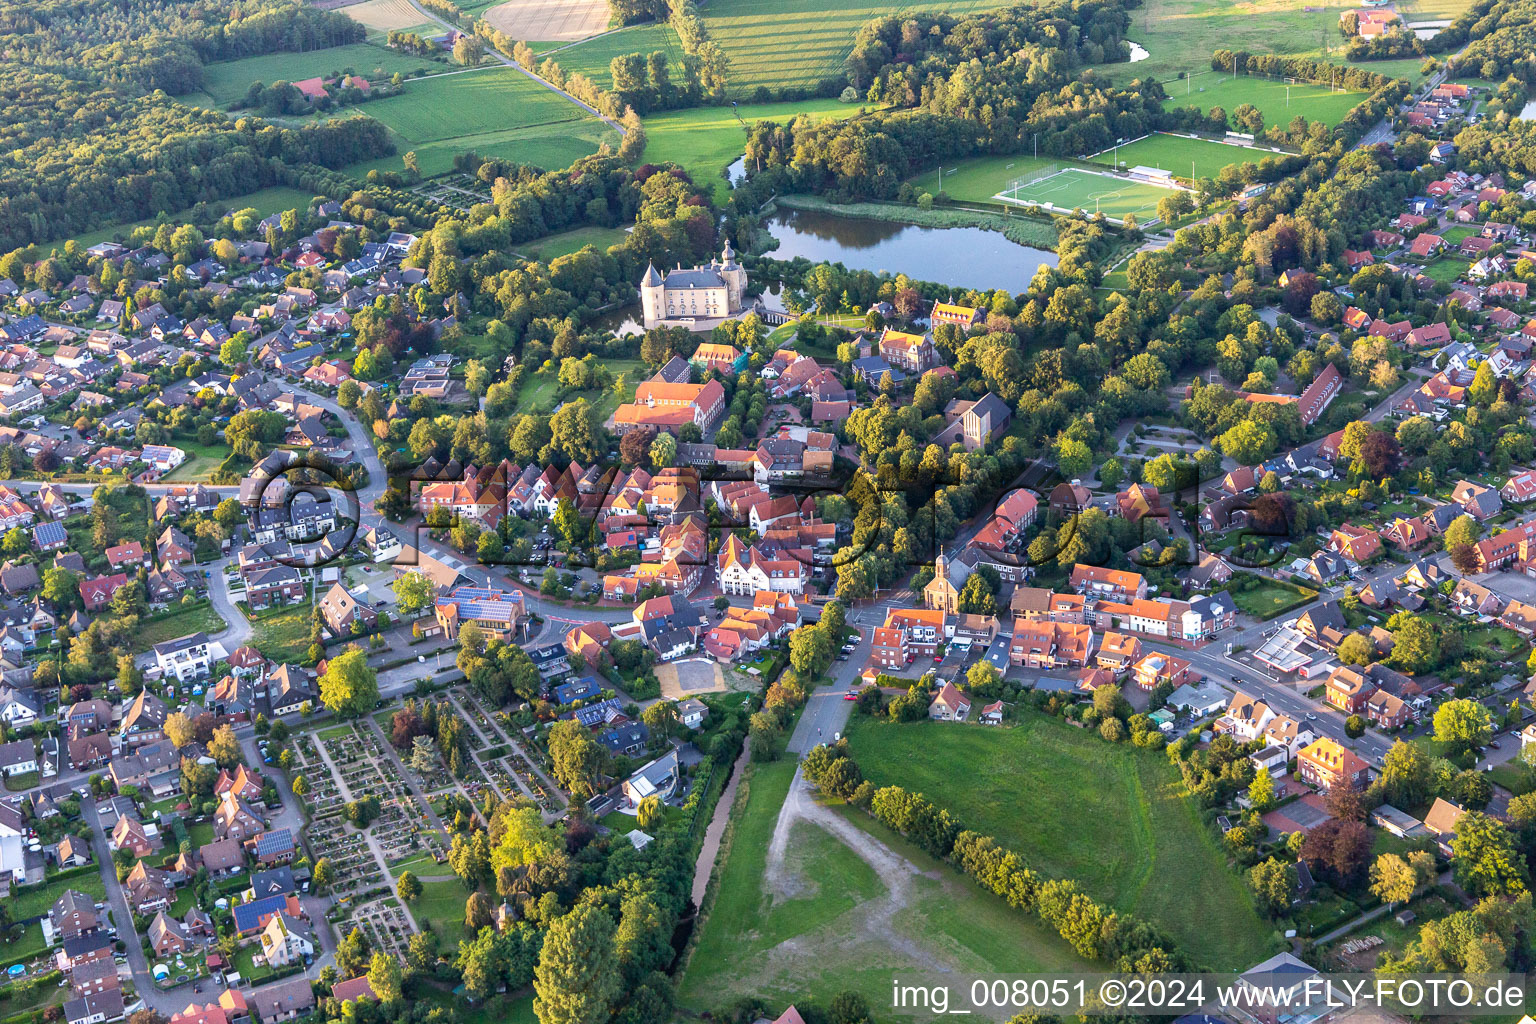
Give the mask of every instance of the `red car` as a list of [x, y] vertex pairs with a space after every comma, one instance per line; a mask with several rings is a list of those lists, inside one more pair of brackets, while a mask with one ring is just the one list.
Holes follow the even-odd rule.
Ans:
[[859, 695], [858, 691], [854, 690], [850, 690], [843, 695], [843, 699], [847, 701], [855, 701], [858, 699]]

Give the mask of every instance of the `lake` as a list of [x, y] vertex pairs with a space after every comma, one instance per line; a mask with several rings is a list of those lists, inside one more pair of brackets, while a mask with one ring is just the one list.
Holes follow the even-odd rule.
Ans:
[[1041, 265], [1057, 266], [1056, 253], [1012, 243], [1002, 233], [975, 227], [933, 228], [845, 216], [817, 211], [779, 209], [765, 225], [780, 244], [770, 257], [786, 260], [802, 257], [815, 262], [839, 262], [851, 269], [903, 273], [915, 279], [974, 289], [1002, 289], [1014, 294], [1025, 290]]

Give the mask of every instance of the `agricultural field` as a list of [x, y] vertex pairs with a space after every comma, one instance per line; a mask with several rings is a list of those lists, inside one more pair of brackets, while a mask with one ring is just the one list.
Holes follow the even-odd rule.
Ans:
[[[352, 165], [348, 169], [352, 174], [363, 175], [372, 170], [400, 172], [404, 170], [403, 154], [414, 150], [422, 176], [431, 177], [452, 172], [454, 156], [471, 150], [481, 156], [537, 165], [547, 169], [565, 168], [579, 158], [596, 153], [603, 141], [616, 148], [620, 141], [618, 134], [597, 118], [589, 117], [583, 120], [553, 123], [420, 143], [398, 138], [396, 155]], [[571, 104], [572, 111], [582, 112]]]
[[329, 77], [338, 73], [353, 73], [372, 78], [378, 72], [387, 77], [397, 72], [408, 75], [416, 71], [438, 71], [446, 68], [443, 64], [366, 42], [306, 52], [281, 52], [207, 65], [204, 70], [204, 92], [218, 105], [223, 107], [242, 99], [253, 81], [269, 85], [278, 81], [295, 81], [318, 76]]
[[1245, 967], [1275, 952], [1275, 931], [1255, 911], [1242, 878], [1229, 868], [1218, 838], [1201, 820], [1197, 807], [1183, 792], [1181, 779], [1162, 754], [1106, 744], [1099, 737], [1043, 715], [1029, 714], [1018, 727], [998, 729], [930, 722], [899, 726], [856, 715], [847, 730], [855, 760], [876, 786], [894, 784], [931, 795], [966, 827], [992, 836], [1049, 876], [1075, 879], [1093, 896], [1159, 924], [1199, 961], [1214, 970]]
[[1101, 213], [1117, 222], [1132, 214], [1143, 223], [1154, 217], [1158, 201], [1170, 194], [1168, 188], [1073, 168], [1067, 168], [1050, 176], [1006, 191], [1004, 200], [1025, 204], [1049, 205], [1058, 212], [1068, 212], [1078, 209], [1094, 214]]
[[797, 765], [791, 759], [755, 766], [738, 796], [726, 857], [717, 869], [717, 890], [679, 990], [679, 1004], [694, 1012], [722, 1007], [737, 996], [751, 994], [782, 1003], [811, 996], [824, 1004], [835, 992], [851, 989], [862, 993], [874, 1005], [889, 997], [890, 976], [919, 962], [954, 964], [958, 970], [1021, 972], [1079, 970], [1083, 964], [1059, 938], [857, 811], [833, 808], [855, 830], [865, 832], [903, 860], [891, 871], [877, 871], [842, 839], [815, 822], [801, 820], [791, 827], [781, 868], [771, 864], [770, 846]]
[[697, 183], [719, 182], [717, 191], [724, 191], [725, 183], [721, 175], [727, 166], [743, 155], [746, 135], [736, 115], [749, 124], [764, 120], [786, 122], [803, 113], [817, 119], [852, 117], [862, 108], [832, 99], [814, 99], [798, 102], [741, 105], [733, 111], [731, 107], [711, 107], [663, 112], [644, 119], [647, 144], [641, 158], [643, 162], [675, 162], [687, 169]]
[[1170, 170], [1180, 179], [1189, 181], [1191, 173], [1197, 178], [1216, 177], [1227, 165], [1259, 162], [1272, 155], [1269, 151], [1163, 133], [1156, 133], [1131, 143], [1102, 153], [1092, 158], [1092, 162], [1113, 166], [1117, 159], [1122, 167], [1144, 166]]
[[459, 6], [469, 13], [477, 13], [491, 25], [515, 39], [546, 41], [571, 41], [580, 40], [607, 30], [611, 16], [607, 0], [508, 0], [499, 4], [493, 0], [472, 0]]
[[[729, 88], [733, 96], [744, 96], [759, 87], [811, 87], [825, 78], [840, 75], [858, 29], [874, 17], [893, 13], [893, 7], [863, 0], [714, 0], [700, 11], [710, 38], [722, 47], [730, 60]], [[1002, 0], [954, 0], [950, 2], [923, 2], [899, 7], [901, 14], [926, 10], [944, 10], [958, 16], [1007, 6]]]
[[501, 66], [458, 74], [446, 75], [408, 84], [405, 93], [364, 104], [364, 111], [386, 125], [400, 137], [414, 143], [456, 139], [515, 128], [582, 119], [586, 114], [581, 108], [513, 68]]
[[667, 53], [675, 82], [679, 79], [683, 52], [674, 30], [667, 24], [633, 26], [579, 43], [561, 46], [540, 54], [555, 60], [567, 74], [580, 73], [590, 78], [603, 89], [611, 87], [610, 61], [616, 56], [634, 53], [648, 54], [658, 51]]
[[1304, 83], [1287, 86], [1284, 82], [1248, 75], [1234, 77], [1230, 74], [1210, 73], [1167, 84], [1168, 98], [1164, 103], [1166, 110], [1194, 106], [1207, 113], [1214, 105], [1224, 107], [1229, 117], [1236, 108], [1246, 103], [1257, 107], [1264, 116], [1266, 126], [1288, 123], [1299, 114], [1309, 121], [1322, 121], [1330, 126], [1338, 124], [1368, 94], [1358, 91], [1334, 90], [1327, 85]]
[[414, 31], [419, 29], [429, 31], [434, 27], [406, 0], [364, 0], [364, 2], [347, 6], [341, 9], [347, 15], [367, 28], [371, 32], [385, 37], [389, 31], [398, 30]]

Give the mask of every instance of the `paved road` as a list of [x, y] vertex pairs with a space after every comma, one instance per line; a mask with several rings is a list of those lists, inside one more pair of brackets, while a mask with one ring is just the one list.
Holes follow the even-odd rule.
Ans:
[[854, 703], [844, 699], [845, 693], [857, 683], [871, 651], [872, 629], [860, 628], [861, 636], [856, 649], [846, 661], [834, 661], [833, 680], [831, 687], [819, 688], [811, 694], [788, 745], [789, 752], [800, 756], [819, 744], [832, 742], [835, 736], [844, 730]]

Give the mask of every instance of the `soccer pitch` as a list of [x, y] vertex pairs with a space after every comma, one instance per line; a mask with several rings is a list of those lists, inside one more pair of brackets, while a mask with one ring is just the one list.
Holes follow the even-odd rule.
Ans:
[[1145, 223], [1154, 218], [1157, 202], [1169, 193], [1170, 189], [1151, 184], [1069, 167], [1047, 177], [1010, 187], [997, 194], [997, 198], [1005, 202], [1045, 206], [1064, 214], [1080, 208], [1088, 214], [1101, 213], [1112, 220], [1120, 221], [1128, 214], [1134, 214], [1138, 222]]
[[1193, 178], [1216, 177], [1227, 165], [1259, 162], [1274, 155], [1271, 151], [1163, 133], [1155, 133], [1114, 149], [1109, 149], [1088, 159], [1094, 162], [1113, 166], [1116, 158], [1123, 167], [1146, 166], [1170, 171], [1180, 179], [1190, 180], [1193, 170]]
[[1214, 106], [1222, 106], [1230, 119], [1237, 107], [1245, 103], [1253, 104], [1263, 115], [1266, 126], [1277, 124], [1286, 125], [1299, 114], [1309, 121], [1320, 121], [1331, 127], [1336, 125], [1368, 95], [1360, 91], [1331, 89], [1328, 84], [1292, 83], [1250, 75], [1206, 74], [1168, 83], [1164, 108], [1170, 110], [1194, 105], [1206, 114]]

